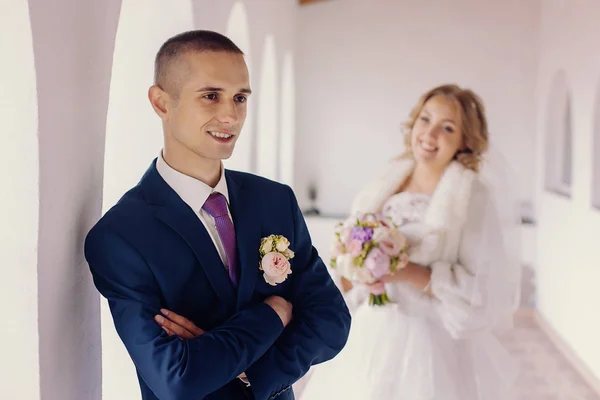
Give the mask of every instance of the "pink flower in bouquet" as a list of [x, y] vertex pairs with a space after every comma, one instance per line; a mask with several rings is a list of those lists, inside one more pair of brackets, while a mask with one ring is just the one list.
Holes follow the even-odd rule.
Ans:
[[392, 228], [393, 226], [393, 224], [391, 220], [382, 217], [379, 221], [380, 225], [386, 228]]
[[407, 245], [407, 239], [405, 235], [398, 230], [394, 229], [390, 231], [390, 235], [393, 241], [402, 249]]
[[347, 246], [347, 250], [353, 257], [357, 257], [358, 256], [362, 253], [363, 249], [363, 245], [361, 241], [356, 239], [352, 239]]
[[387, 275], [390, 271], [390, 257], [378, 248], [373, 248], [368, 254], [364, 262], [364, 267], [369, 271], [370, 271], [374, 278], [379, 279]]
[[345, 246], [349, 246], [351, 239], [352, 241], [351, 235], [352, 231], [352, 227], [344, 227], [340, 233], [340, 240]]
[[373, 239], [380, 244], [379, 246], [383, 252], [392, 257], [394, 256], [398, 256], [406, 244], [406, 239], [402, 233], [395, 229], [378, 228], [375, 233]]
[[388, 236], [379, 243], [379, 247], [383, 252], [389, 256], [396, 256], [400, 253], [401, 247], [392, 238]]

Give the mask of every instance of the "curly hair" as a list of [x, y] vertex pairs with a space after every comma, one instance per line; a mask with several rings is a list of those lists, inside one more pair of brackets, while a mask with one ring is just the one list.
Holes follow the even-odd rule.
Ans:
[[465, 168], [478, 172], [481, 164], [483, 154], [488, 150], [489, 144], [489, 136], [486, 116], [483, 103], [479, 96], [469, 89], [465, 89], [453, 84], [449, 84], [436, 87], [423, 94], [410, 113], [409, 120], [404, 123], [404, 130], [406, 151], [401, 157], [412, 157], [411, 138], [411, 133], [415, 123], [423, 107], [428, 100], [436, 96], [443, 96], [452, 101], [460, 112], [461, 130], [465, 148], [457, 152], [454, 158], [465, 166]]

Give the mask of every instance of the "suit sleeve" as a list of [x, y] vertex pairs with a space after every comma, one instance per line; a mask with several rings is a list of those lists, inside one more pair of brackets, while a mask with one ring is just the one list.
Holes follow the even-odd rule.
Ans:
[[274, 310], [266, 304], [260, 304], [237, 313], [220, 327], [193, 339], [187, 340], [167, 336], [154, 319], [161, 307], [159, 286], [147, 264], [139, 252], [119, 234], [104, 227], [95, 226], [86, 238], [85, 252], [97, 290], [108, 300], [116, 329], [144, 381], [160, 400], [200, 399], [224, 386], [252, 364], [270, 348], [283, 330], [283, 324]]
[[294, 245], [295, 257], [292, 264], [293, 271], [290, 277], [290, 289], [288, 301], [293, 305], [293, 319], [271, 349], [246, 371], [252, 389], [257, 400], [269, 399], [286, 390], [294, 383], [307, 373], [311, 366], [331, 359], [337, 355], [345, 345], [348, 337], [351, 321], [350, 313], [340, 292], [333, 281], [312, 243], [307, 227], [292, 190], [287, 187], [290, 196], [294, 227], [294, 237], [291, 241]]

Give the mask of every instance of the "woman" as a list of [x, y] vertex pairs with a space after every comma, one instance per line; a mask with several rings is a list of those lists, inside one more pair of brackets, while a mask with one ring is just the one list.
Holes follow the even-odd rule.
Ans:
[[499, 212], [497, 194], [479, 173], [489, 144], [486, 116], [481, 100], [473, 92], [454, 85], [445, 85], [433, 89], [423, 95], [413, 110], [407, 123], [406, 154], [391, 163], [383, 175], [365, 187], [354, 201], [352, 212], [380, 212], [391, 218], [408, 237], [410, 244], [410, 264], [374, 285], [384, 285], [392, 304], [371, 307], [366, 300], [371, 288], [358, 284], [345, 294], [354, 316], [348, 344], [334, 360], [315, 367], [302, 394], [302, 400], [335, 399], [470, 400], [507, 400], [516, 372], [513, 361], [496, 337], [497, 331], [510, 325], [518, 301], [519, 285], [519, 262], [514, 249], [508, 246], [511, 237], [506, 228], [510, 226]]

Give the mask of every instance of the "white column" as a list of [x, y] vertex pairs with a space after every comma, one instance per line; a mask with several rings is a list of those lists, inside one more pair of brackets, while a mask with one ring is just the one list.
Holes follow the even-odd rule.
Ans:
[[0, 86], [4, 94], [0, 99], [0, 119], [2, 126], [0, 133], [2, 152], [0, 159], [0, 180], [2, 188], [0, 199], [0, 302], [4, 309], [3, 321], [0, 328], [0, 398], [30, 400], [40, 399], [38, 315], [37, 248], [39, 214], [39, 178], [37, 94], [31, 29], [27, 0], [2, 0], [0, 4], [0, 53], [3, 60], [0, 64]]

